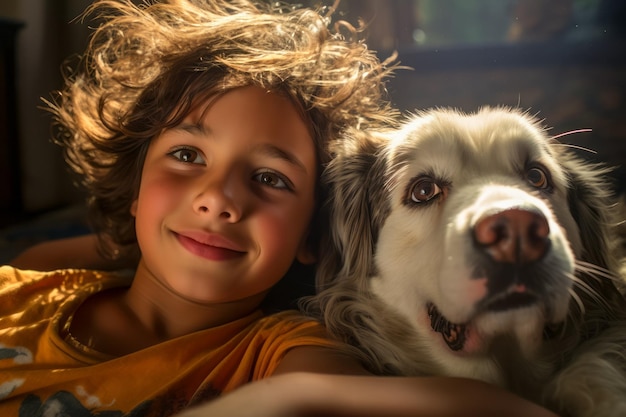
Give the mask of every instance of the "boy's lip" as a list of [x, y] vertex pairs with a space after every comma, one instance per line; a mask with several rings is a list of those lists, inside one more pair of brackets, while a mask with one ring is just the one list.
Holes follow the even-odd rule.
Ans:
[[212, 260], [226, 260], [241, 256], [246, 253], [242, 247], [228, 239], [220, 235], [198, 231], [181, 231], [173, 233], [181, 245], [188, 251], [197, 256]]

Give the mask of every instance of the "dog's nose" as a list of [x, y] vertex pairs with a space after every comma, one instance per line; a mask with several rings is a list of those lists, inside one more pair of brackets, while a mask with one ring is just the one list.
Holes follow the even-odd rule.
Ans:
[[549, 246], [549, 226], [545, 217], [541, 213], [519, 208], [511, 208], [484, 217], [477, 222], [473, 232], [476, 243], [488, 253], [492, 259], [498, 262], [522, 264], [538, 260], [544, 256]]

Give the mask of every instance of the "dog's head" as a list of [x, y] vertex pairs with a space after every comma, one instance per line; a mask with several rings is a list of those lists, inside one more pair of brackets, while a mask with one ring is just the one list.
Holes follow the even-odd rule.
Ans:
[[[485, 109], [469, 115], [450, 110], [434, 110], [413, 116], [399, 130], [386, 132], [352, 132], [334, 149], [335, 155], [325, 174], [332, 191], [330, 206], [333, 256], [323, 257], [319, 266], [318, 283], [321, 288], [343, 287], [364, 294], [370, 292], [416, 331], [434, 360], [440, 362], [444, 373], [475, 375], [477, 366], [462, 370], [468, 357], [488, 359], [500, 355], [502, 361], [517, 357], [531, 357], [543, 349], [550, 337], [572, 344], [578, 341], [583, 316], [593, 320], [606, 313], [619, 294], [612, 280], [604, 277], [616, 268], [610, 256], [609, 190], [605, 181], [607, 170], [585, 163], [570, 153], [567, 147], [550, 138], [538, 121], [515, 109]], [[329, 328], [339, 328], [328, 320], [346, 313], [333, 312], [341, 296], [323, 306]], [[499, 381], [497, 366], [481, 379]], [[350, 339], [358, 338], [355, 330]]]

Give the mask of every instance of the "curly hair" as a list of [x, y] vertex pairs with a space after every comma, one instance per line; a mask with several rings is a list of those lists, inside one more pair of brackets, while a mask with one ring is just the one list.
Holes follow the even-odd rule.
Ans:
[[[386, 99], [384, 81], [395, 68], [394, 63], [380, 61], [357, 36], [358, 30], [344, 22], [336, 22], [331, 30], [330, 13], [283, 4], [242, 0], [171, 0], [160, 3], [146, 2], [138, 5], [129, 0], [96, 0], [85, 12], [83, 19], [91, 15], [98, 24], [84, 53], [73, 70], [64, 74], [64, 85], [49, 105], [55, 121], [55, 141], [63, 147], [66, 159], [88, 193], [88, 206], [91, 224], [101, 237], [101, 243], [110, 242], [119, 250], [137, 251], [136, 238], [130, 207], [137, 195], [144, 158], [150, 141], [164, 130], [177, 125], [197, 102], [242, 86], [253, 85], [284, 94], [292, 99], [310, 125], [321, 168], [330, 159], [328, 144], [337, 139], [347, 127], [372, 127], [391, 123], [395, 113]], [[105, 256], [114, 257], [112, 247], [104, 244], [101, 250]]]

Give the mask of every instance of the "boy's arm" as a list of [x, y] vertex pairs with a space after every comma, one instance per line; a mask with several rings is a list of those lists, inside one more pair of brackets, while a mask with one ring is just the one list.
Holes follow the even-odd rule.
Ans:
[[476, 380], [447, 377], [408, 377], [372, 376], [354, 359], [341, 352], [321, 347], [299, 347], [289, 351], [276, 370], [274, 376], [249, 384], [204, 405], [191, 409], [176, 417], [202, 417], [216, 416], [249, 417], [383, 417], [408, 416], [449, 417], [458, 416], [557, 417], [554, 413], [496, 386]]
[[106, 270], [112, 270], [128, 268], [132, 268], [135, 266], [128, 260], [114, 260], [108, 259], [102, 256], [98, 249], [98, 239], [96, 234], [89, 234], [80, 236], [42, 242], [29, 247], [14, 258], [8, 264], [19, 269], [25, 269], [45, 271], [70, 268], [80, 268]]
[[449, 416], [514, 417], [518, 416], [537, 417], [556, 417], [556, 415], [539, 406], [492, 385], [474, 380], [444, 377], [396, 377], [337, 375], [299, 372], [279, 375], [249, 384], [208, 403], [183, 412], [178, 417], [206, 417], [219, 415], [237, 417], [352, 417]]

